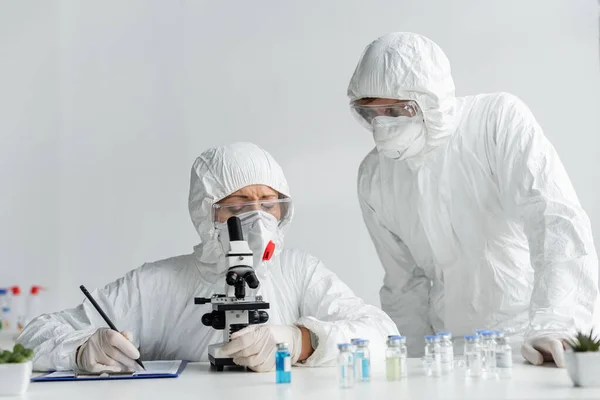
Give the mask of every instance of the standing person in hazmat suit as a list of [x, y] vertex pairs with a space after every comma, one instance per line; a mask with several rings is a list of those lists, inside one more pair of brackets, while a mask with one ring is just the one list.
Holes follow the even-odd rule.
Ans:
[[376, 146], [359, 165], [358, 194], [364, 220], [385, 270], [385, 279], [380, 295], [383, 308], [393, 319], [402, 334], [409, 337], [409, 355], [418, 355], [423, 349], [423, 335], [442, 330], [450, 331], [456, 336], [471, 333], [476, 329], [505, 329], [515, 341], [522, 342], [521, 353], [529, 362], [538, 365], [551, 360], [564, 367], [564, 339], [576, 328], [589, 330], [598, 299], [598, 261], [593, 242], [590, 222], [579, 201], [559, 157], [526, 105], [508, 92], [456, 98], [448, 59], [439, 47], [429, 39], [413, 33], [393, 33], [378, 39], [367, 46], [350, 81], [348, 91], [352, 112], [363, 126], [372, 132]]
[[200, 318], [208, 309], [193, 304], [194, 297], [209, 297], [214, 293], [222, 293], [227, 269], [225, 254], [229, 249], [226, 219], [235, 215], [241, 219], [243, 233], [254, 255], [256, 273], [260, 281], [260, 288], [246, 291], [249, 296], [261, 295], [271, 306], [267, 324], [249, 326], [233, 334], [230, 342], [222, 348], [222, 354], [231, 356], [236, 364], [246, 366], [257, 371], [269, 371], [274, 368], [277, 342], [288, 342], [292, 363], [317, 366], [335, 363], [338, 353], [337, 344], [358, 337], [371, 340], [371, 348], [378, 357], [384, 358], [386, 335], [399, 332], [390, 318], [378, 308], [366, 304], [316, 258], [305, 252], [283, 247], [283, 238], [292, 221], [293, 209], [289, 188], [281, 168], [269, 153], [252, 144], [239, 143], [207, 150], [199, 156], [192, 167], [189, 201], [191, 219], [201, 238], [193, 253], [146, 264], [92, 294], [116, 326], [130, 332], [123, 335], [103, 327], [105, 323], [88, 300], [72, 309], [38, 317], [26, 327], [17, 342], [36, 351], [33, 361], [35, 370], [79, 370], [95, 372], [104, 370], [119, 371], [136, 368], [135, 360], [141, 356], [141, 360], [176, 359], [207, 362], [207, 345], [222, 341], [222, 332], [203, 325]]

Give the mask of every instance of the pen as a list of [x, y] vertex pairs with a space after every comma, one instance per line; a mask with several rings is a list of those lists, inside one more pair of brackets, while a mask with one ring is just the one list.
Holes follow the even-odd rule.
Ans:
[[[88, 299], [99, 313], [111, 329], [120, 333], [120, 332], [100, 307], [88, 291], [82, 284], [80, 287], [81, 290]], [[139, 359], [135, 360], [137, 364], [138, 364], [145, 370], [146, 370], [141, 360], [138, 358]]]

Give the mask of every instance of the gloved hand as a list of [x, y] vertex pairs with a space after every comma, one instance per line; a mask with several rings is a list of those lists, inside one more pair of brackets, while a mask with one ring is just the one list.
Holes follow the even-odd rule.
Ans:
[[127, 332], [120, 333], [107, 328], [100, 328], [82, 345], [78, 349], [76, 360], [77, 365], [80, 370], [90, 372], [98, 372], [105, 371], [120, 372], [136, 370], [136, 364], [135, 360], [140, 357], [140, 353], [129, 339], [131, 339], [131, 333]]
[[566, 367], [565, 356], [566, 343], [562, 338], [554, 336], [542, 336], [540, 337], [536, 337], [526, 340], [521, 347], [521, 352], [524, 358], [532, 364], [535, 365], [541, 365], [546, 361], [554, 361], [557, 367], [562, 368]]
[[276, 344], [284, 342], [287, 343], [291, 358], [292, 365], [297, 362], [302, 350], [302, 334], [300, 328], [292, 325], [251, 325], [231, 335], [231, 341], [221, 348], [221, 354], [231, 356], [237, 365], [246, 366], [255, 371], [262, 372], [267, 372], [273, 370], [275, 363]]

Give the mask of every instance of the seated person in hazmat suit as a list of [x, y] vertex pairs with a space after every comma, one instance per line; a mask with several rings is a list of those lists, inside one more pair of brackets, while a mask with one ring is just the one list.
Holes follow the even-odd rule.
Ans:
[[503, 92], [455, 98], [449, 61], [441, 49], [429, 39], [413, 33], [393, 33], [375, 40], [365, 50], [350, 81], [348, 92], [352, 113], [373, 136], [376, 146], [364, 159], [358, 172], [358, 195], [364, 219], [385, 270], [384, 284], [380, 292], [382, 306], [408, 340], [408, 355], [419, 355], [423, 350], [423, 335], [446, 330], [459, 337], [478, 329], [505, 330], [529, 362], [538, 365], [548, 360], [564, 367], [565, 339], [576, 329], [589, 330], [598, 317], [598, 260], [593, 241], [590, 221], [583, 209], [558, 155], [527, 106], [515, 96]]
[[[226, 220], [234, 214], [240, 217], [244, 234], [254, 255], [256, 273], [261, 284], [255, 293], [248, 289], [246, 294], [261, 295], [271, 306], [267, 324], [251, 325], [235, 333], [222, 351], [232, 356], [236, 364], [258, 371], [273, 370], [277, 342], [288, 342], [292, 363], [301, 363], [306, 366], [319, 366], [334, 363], [338, 356], [337, 344], [358, 337], [369, 339], [374, 356], [383, 357], [387, 335], [399, 333], [391, 319], [377, 307], [366, 304], [316, 258], [305, 252], [283, 247], [283, 236], [290, 226], [293, 210], [289, 188], [281, 168], [270, 154], [253, 144], [238, 143], [207, 150], [192, 164], [189, 209], [192, 221], [202, 240], [193, 253], [143, 265], [92, 294], [116, 326], [128, 332], [123, 335], [109, 329], [88, 300], [75, 308], [39, 317], [26, 326], [17, 342], [34, 350], [34, 370], [65, 370], [76, 369], [93, 372], [103, 370], [122, 371], [136, 368], [136, 360], [183, 359], [194, 361], [208, 361], [207, 346], [222, 341], [223, 332], [203, 325], [200, 318], [211, 308], [194, 304], [193, 297], [209, 297], [215, 293], [223, 293], [226, 269], [225, 252], [229, 250]], [[275, 246], [271, 260], [261, 261], [267, 245], [272, 242]]]

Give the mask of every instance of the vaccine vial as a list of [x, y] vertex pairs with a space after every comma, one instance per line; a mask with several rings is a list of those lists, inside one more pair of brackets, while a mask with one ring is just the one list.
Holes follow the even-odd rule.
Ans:
[[485, 357], [483, 345], [483, 334], [487, 332], [489, 332], [489, 330], [483, 329], [477, 329], [475, 332], [477, 337], [479, 338], [479, 342], [481, 353], [481, 362], [482, 374], [485, 369]]
[[354, 364], [354, 355], [352, 349], [353, 345], [349, 343], [338, 344], [339, 353], [338, 358], [338, 366], [339, 384], [340, 388], [349, 388], [353, 387], [355, 379]]
[[425, 337], [426, 346], [425, 344], [425, 354], [423, 360], [425, 375], [431, 377], [437, 377], [441, 376], [441, 355], [440, 338], [436, 335], [429, 335]]
[[358, 342], [363, 339], [359, 338], [352, 338], [350, 342], [350, 349], [353, 354], [354, 358], [354, 362], [355, 364], [354, 366], [355, 380], [359, 380], [359, 377], [357, 374], [358, 367], [356, 365], [357, 360], [357, 356], [356, 351], [358, 347]]
[[441, 358], [441, 368], [442, 374], [449, 374], [453, 371], [454, 367], [454, 358], [452, 338], [452, 334], [449, 332], [441, 332], [437, 334], [440, 338]]
[[366, 382], [370, 381], [370, 363], [369, 340], [362, 339], [357, 342], [357, 348], [355, 352], [355, 376], [358, 381]]
[[392, 381], [403, 379], [407, 376], [407, 356], [406, 337], [398, 335], [389, 335], [387, 342], [388, 347], [386, 351], [386, 374], [387, 380]]
[[466, 375], [468, 377], [477, 378], [481, 376], [482, 372], [482, 355], [479, 336], [475, 335], [465, 335], [464, 354], [465, 359]]
[[400, 352], [401, 356], [400, 361], [400, 372], [401, 378], [406, 378], [407, 376], [407, 357], [408, 359], [407, 353], [406, 338], [405, 336], [401, 336], [399, 337], [400, 347]]
[[474, 331], [477, 337], [478, 336], [480, 341], [482, 340], [484, 332], [485, 333], [490, 331], [486, 329], [478, 329]]
[[495, 332], [496, 340], [496, 366], [497, 376], [501, 379], [510, 379], [512, 376], [512, 350], [509, 339], [505, 335], [502, 331]]
[[483, 340], [482, 344], [483, 354], [483, 375], [485, 379], [496, 379], [496, 342], [494, 338], [494, 332], [487, 332], [483, 333]]
[[276, 383], [291, 383], [291, 358], [287, 343], [277, 343], [276, 360]]
[[359, 338], [352, 338], [350, 342], [351, 346], [351, 350], [353, 353], [356, 352], [357, 346], [358, 341], [363, 340]]
[[396, 381], [401, 379], [401, 359], [400, 340], [400, 336], [388, 336], [387, 342], [386, 357], [386, 376], [388, 381]]

